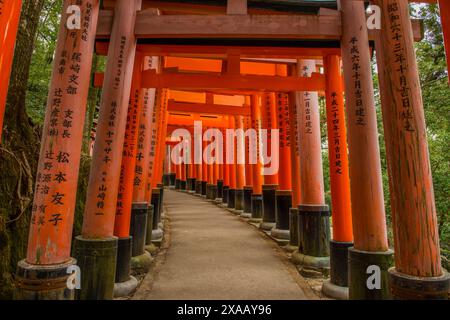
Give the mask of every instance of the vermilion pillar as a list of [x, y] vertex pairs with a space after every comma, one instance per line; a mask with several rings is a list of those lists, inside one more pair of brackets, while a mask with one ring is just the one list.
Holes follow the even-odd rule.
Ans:
[[0, 2], [0, 78], [0, 145], [2, 140], [3, 116], [4, 118], [5, 107], [8, 90], [8, 86], [12, 65], [17, 32], [19, 23], [22, 1], [20, 0], [8, 0]]
[[[251, 141], [251, 138], [249, 129], [251, 129], [251, 117], [247, 116], [244, 119], [244, 129], [247, 134], [245, 137], [245, 180], [243, 200], [244, 201], [243, 210], [241, 216], [245, 218], [251, 218], [251, 203], [253, 188], [252, 183], [253, 185], [253, 166], [250, 162], [250, 157], [255, 154], [250, 155], [251, 151], [250, 150], [250, 144], [255, 142]], [[255, 152], [253, 149], [251, 153]]]
[[[299, 128], [298, 123], [297, 96], [295, 92], [289, 92], [289, 117], [290, 131], [291, 159], [291, 172], [292, 194], [292, 204], [289, 210], [289, 245], [285, 247], [285, 250], [292, 252], [298, 250], [298, 210], [297, 208], [300, 203], [300, 187], [300, 150], [298, 138], [299, 138], [298, 132]], [[292, 68], [290, 73], [296, 74], [298, 69]]]
[[[132, 245], [132, 239], [129, 234], [130, 228], [134, 175], [136, 159], [139, 117], [143, 102], [143, 91], [140, 87], [141, 76], [143, 69], [143, 58], [140, 53], [136, 53], [133, 71], [133, 77], [131, 86], [125, 133], [122, 155], [122, 162], [121, 166], [114, 227], [114, 234], [118, 239], [118, 250], [117, 254], [115, 296], [121, 296], [129, 294], [137, 285], [137, 281], [134, 277], [130, 277]], [[126, 290], [122, 289], [126, 286]]]
[[422, 97], [414, 48], [408, 0], [392, 0], [390, 1], [375, 1], [381, 8], [381, 27], [378, 56], [380, 86], [387, 160], [388, 166], [395, 253], [395, 268], [389, 269], [391, 293], [396, 299], [447, 299], [450, 285], [450, 275], [441, 268], [438, 227], [427, 141]]
[[[201, 194], [206, 197], [207, 190], [207, 186], [209, 179], [208, 165], [205, 160], [204, 156], [204, 152], [206, 148], [207, 144], [207, 142], [202, 140], [202, 161], [203, 159], [202, 166], [202, 189], [201, 187], [202, 192]], [[203, 138], [203, 133], [202, 136]]]
[[[235, 116], [229, 114], [228, 119], [228, 129], [233, 130], [232, 134], [226, 134], [226, 143], [229, 152], [230, 149], [234, 150], [234, 154], [227, 154], [227, 164], [229, 167], [229, 181], [228, 198], [227, 207], [235, 209], [236, 199], [236, 195], [237, 183], [236, 172], [237, 168], [236, 164], [237, 160], [236, 139], [234, 139], [234, 130], [236, 127], [236, 123]], [[231, 136], [233, 138], [230, 142]]]
[[188, 189], [190, 193], [194, 193], [195, 191], [195, 186], [197, 174], [196, 166], [194, 162], [194, 139], [191, 139], [189, 153], [190, 155], [189, 160], [190, 158], [189, 169], [188, 188]]
[[251, 128], [255, 130], [256, 136], [254, 140], [249, 142], [252, 143], [257, 147], [254, 151], [256, 154], [256, 162], [252, 166], [252, 194], [251, 213], [251, 217], [250, 222], [255, 223], [260, 223], [262, 220], [262, 193], [263, 177], [262, 173], [263, 167], [260, 154], [261, 150], [261, 132], [262, 126], [261, 111], [262, 95], [253, 95], [251, 98]]
[[[289, 227], [289, 210], [292, 205], [292, 191], [291, 162], [291, 146], [290, 139], [291, 131], [289, 117], [289, 104], [288, 95], [285, 93], [277, 93], [276, 102], [277, 125], [279, 129], [279, 153], [280, 163], [278, 177], [278, 190], [276, 190], [276, 199], [275, 204], [276, 208], [275, 215], [276, 225], [271, 231], [271, 236], [278, 240], [281, 244], [286, 244], [290, 238]], [[284, 70], [283, 75], [287, 74]]]
[[[345, 102], [348, 146], [349, 154], [349, 166], [354, 244], [352, 249], [352, 235], [351, 230], [347, 230], [350, 218], [346, 216], [346, 221], [340, 221], [331, 241], [331, 281], [323, 286], [324, 292], [329, 292], [335, 298], [336, 286], [341, 290], [351, 284], [349, 290], [351, 299], [381, 299], [389, 297], [387, 286], [387, 270], [392, 260], [392, 251], [388, 249], [379, 145], [378, 141], [377, 118], [375, 106], [371, 67], [369, 42], [364, 4], [360, 2], [341, 1], [340, 6], [342, 11], [343, 25], [343, 35], [341, 46], [345, 85]], [[380, 266], [382, 274], [382, 290], [370, 290], [365, 283], [368, 277], [367, 269], [371, 264]], [[343, 267], [347, 265], [347, 260], [350, 271]], [[333, 219], [335, 205], [333, 201]], [[346, 279], [349, 272], [351, 279]]]
[[[134, 36], [134, 27], [136, 12], [141, 6], [141, 0], [130, 1], [120, 0], [116, 2], [111, 35], [100, 106], [100, 111], [95, 144], [93, 154], [82, 229], [82, 235], [77, 237], [76, 248], [76, 256], [83, 275], [80, 295], [80, 299], [112, 299], [113, 290], [117, 249], [117, 238], [113, 236], [122, 153], [134, 60], [136, 43]], [[100, 248], [105, 253], [101, 256], [96, 254]]]
[[[86, 105], [99, 8], [99, 1], [84, 1], [81, 7], [81, 17], [85, 23], [83, 30], [68, 31], [66, 23], [68, 16], [66, 12], [68, 7], [77, 1], [64, 1], [52, 75], [41, 142], [41, 150], [38, 164], [26, 260], [19, 261], [16, 276], [17, 284], [16, 299], [73, 299], [75, 293], [69, 290], [64, 279], [68, 276], [66, 272], [68, 267], [76, 263], [70, 254], [78, 175]], [[18, 3], [18, 1], [7, 1], [8, 7], [12, 5], [10, 2]], [[111, 288], [114, 282], [114, 273], [112, 273]], [[0, 63], [1, 69], [9, 62]], [[11, 21], [11, 29], [15, 21]], [[0, 51], [7, 49], [2, 46]]]
[[[240, 115], [235, 116], [236, 141], [235, 146], [236, 146], [235, 151], [236, 185], [235, 200], [235, 209], [240, 215], [243, 211], [244, 205], [244, 197], [245, 175], [245, 147], [244, 124], [244, 117]], [[240, 129], [240, 132], [236, 131]]]
[[[130, 228], [130, 234], [132, 237], [132, 251], [131, 268], [140, 272], [147, 272], [152, 259], [148, 252], [145, 251], [145, 247], [147, 235], [151, 237], [153, 218], [153, 209], [149, 200], [146, 196], [146, 190], [149, 165], [151, 142], [151, 133], [154, 126], [152, 116], [155, 109], [155, 99], [156, 89], [143, 89], [142, 107], [140, 109], [138, 133], [136, 148], [136, 155], [133, 182], [133, 198]], [[144, 57], [143, 70], [153, 69], [157, 69], [159, 60], [157, 57]]]
[[[296, 97], [298, 120], [298, 137], [300, 152], [300, 171], [301, 193], [300, 198], [301, 202], [298, 206], [298, 238], [299, 246], [298, 251], [295, 251], [292, 256], [294, 263], [301, 265], [306, 272], [309, 269], [314, 269], [320, 271], [324, 268], [329, 268], [329, 243], [330, 237], [329, 214], [328, 206], [325, 203], [321, 148], [320, 112], [319, 107], [318, 92], [296, 92]], [[298, 65], [297, 72], [299, 76], [306, 77], [311, 77], [312, 73], [316, 72], [316, 64], [314, 60], [299, 60]]]
[[[260, 226], [260, 228], [266, 231], [270, 231], [275, 225], [275, 215], [276, 209], [275, 194], [278, 187], [278, 173], [271, 175], [264, 175], [264, 185], [262, 186], [263, 200], [263, 220]], [[262, 118], [262, 126], [265, 131], [266, 129], [267, 142], [265, 147], [263, 142], [261, 144], [262, 148], [267, 150], [267, 156], [271, 157], [272, 141], [272, 130], [277, 130], [276, 102], [275, 93], [263, 93], [262, 112], [261, 111]], [[264, 167], [269, 167], [269, 165], [265, 163]]]
[[[224, 141], [223, 160], [223, 178], [222, 199], [222, 203], [227, 205], [229, 197], [230, 179], [230, 167], [227, 163], [226, 158], [227, 160], [227, 149]], [[224, 116], [224, 121], [227, 125], [229, 123], [228, 116]], [[223, 137], [226, 137], [226, 129], [223, 129], [222, 132]]]

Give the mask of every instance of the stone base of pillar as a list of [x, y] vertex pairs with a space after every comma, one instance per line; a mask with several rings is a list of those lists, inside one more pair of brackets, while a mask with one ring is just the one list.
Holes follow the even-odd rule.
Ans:
[[229, 192], [229, 186], [223, 186], [222, 191], [222, 203], [226, 204], [228, 202]]
[[261, 230], [270, 231], [275, 225], [276, 200], [276, 190], [278, 189], [278, 185], [273, 184], [273, 185], [262, 185], [263, 203], [262, 218], [263, 218], [262, 222], [260, 226]]
[[292, 192], [289, 190], [276, 190], [275, 196], [276, 198], [275, 202], [276, 206], [275, 217], [276, 222], [276, 226], [271, 231], [271, 236], [277, 240], [281, 242], [285, 242], [286, 245], [290, 238], [289, 223], [289, 211], [292, 205]]
[[325, 275], [329, 275], [329, 270], [330, 260], [329, 256], [323, 257], [312, 256], [306, 255], [298, 251], [293, 252], [291, 257], [291, 261], [295, 264], [302, 267], [301, 274], [306, 277], [312, 277]]
[[150, 253], [146, 251], [144, 246], [144, 253], [140, 255], [136, 256], [132, 256], [131, 261], [131, 266], [132, 274], [143, 274], [148, 272], [153, 261], [153, 259]]
[[158, 227], [158, 228], [152, 230], [152, 236], [151, 234], [152, 239], [152, 243], [158, 246], [159, 246], [163, 238], [163, 235], [164, 233], [162, 229]]
[[[384, 252], [371, 252], [358, 250], [353, 247], [348, 249], [348, 272], [349, 294], [349, 300], [382, 300], [391, 299], [391, 296], [389, 288], [389, 277], [388, 270], [393, 264], [393, 251], [389, 250]], [[369, 289], [367, 285], [367, 280], [370, 275], [367, 272], [369, 266], [378, 266], [380, 273], [380, 289]]]
[[75, 256], [81, 271], [81, 289], [76, 291], [76, 295], [79, 300], [108, 300], [113, 299], [114, 285], [116, 273], [116, 262], [118, 247], [118, 239], [115, 237], [104, 239], [86, 239], [78, 235], [75, 239]]
[[124, 297], [129, 295], [133, 292], [134, 292], [138, 285], [138, 282], [136, 278], [130, 275], [128, 280], [123, 282], [115, 283], [114, 286], [114, 298]]
[[252, 223], [257, 223], [259, 224], [262, 220], [262, 195], [254, 194], [252, 194], [251, 199], [251, 216], [249, 222]]
[[298, 250], [298, 209], [296, 208], [290, 208], [289, 211], [289, 241], [288, 245], [284, 247], [284, 250], [291, 253], [297, 250]]
[[75, 289], [71, 290], [67, 287], [67, 280], [70, 275], [66, 272], [70, 266], [78, 264], [74, 258], [70, 258], [67, 262], [61, 264], [49, 265], [35, 265], [27, 263], [25, 259], [18, 262], [15, 278], [15, 283], [14, 300], [75, 300]]
[[202, 185], [201, 194], [202, 196], [206, 196], [207, 192], [207, 181], [202, 181]]
[[132, 244], [132, 237], [128, 237], [124, 238], [119, 238], [118, 241], [117, 251], [116, 266], [116, 272], [113, 297], [122, 297], [127, 295], [131, 293], [137, 286], [137, 280], [131, 276], [131, 266]]
[[195, 194], [197, 195], [201, 195], [202, 191], [202, 181], [196, 180], [195, 185]]
[[330, 243], [330, 281], [324, 283], [322, 289], [323, 293], [327, 296], [336, 299], [344, 300], [348, 300], [348, 249], [354, 245], [350, 242], [339, 242], [331, 240]]
[[152, 204], [149, 204], [147, 208], [147, 220], [145, 238], [145, 246], [150, 245], [151, 243], [151, 239], [153, 227], [153, 216], [154, 208]]
[[180, 180], [180, 190], [182, 191], [186, 191], [187, 189], [187, 181], [185, 180]]
[[155, 245], [156, 244], [151, 243], [145, 246], [145, 250], [151, 255], [153, 256], [154, 255], [157, 253], [158, 249]]
[[236, 189], [230, 189], [232, 188], [228, 189], [228, 196], [227, 207], [233, 209], [235, 208], [236, 198]]
[[170, 173], [169, 176], [169, 186], [175, 186], [176, 177], [176, 173]]
[[170, 178], [168, 174], [164, 174], [163, 177], [163, 185], [165, 186], [169, 186], [170, 182]]
[[299, 250], [293, 253], [292, 258], [291, 256], [293, 262], [304, 267], [306, 274], [309, 268], [312, 274], [316, 271], [323, 273], [328, 273], [329, 268], [330, 240], [330, 230], [329, 219], [330, 213], [327, 205], [305, 205], [298, 205], [298, 223], [299, 237], [298, 241], [299, 245]]
[[148, 212], [148, 203], [144, 202], [132, 203], [131, 215], [130, 228], [130, 235], [133, 239], [132, 244], [132, 255], [133, 257], [141, 255], [145, 253], [145, 247], [146, 235]]
[[192, 193], [195, 192], [196, 183], [196, 179], [194, 178], [188, 178], [187, 181], [187, 190]]
[[223, 196], [223, 180], [218, 180], [217, 183], [217, 197], [215, 198], [220, 198], [220, 200]]
[[241, 215], [241, 217], [247, 218], [251, 218], [252, 204], [252, 199], [253, 187], [251, 186], [244, 186], [244, 188], [243, 193], [244, 191], [243, 198], [243, 212]]
[[395, 300], [448, 300], [450, 297], [450, 274], [444, 270], [442, 275], [438, 277], [422, 277], [412, 276], [399, 272], [393, 267], [388, 270], [389, 276], [389, 283], [391, 295]]
[[239, 214], [243, 212], [244, 206], [244, 190], [242, 189], [236, 189], [235, 192], [235, 205], [234, 207], [237, 212]]
[[176, 190], [180, 190], [181, 186], [181, 181], [180, 179], [176, 179], [175, 182], [175, 188]]
[[331, 280], [327, 280], [323, 283], [322, 288], [322, 293], [327, 297], [339, 300], [348, 300], [349, 298], [349, 289], [350, 288], [346, 287], [339, 286], [331, 282]]

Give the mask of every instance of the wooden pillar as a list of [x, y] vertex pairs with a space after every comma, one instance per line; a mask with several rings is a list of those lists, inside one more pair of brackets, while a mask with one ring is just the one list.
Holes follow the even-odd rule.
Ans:
[[3, 121], [7, 96], [8, 91], [8, 87], [12, 64], [13, 60], [14, 50], [19, 23], [22, 3], [22, 0], [7, 0], [0, 2], [0, 81], [0, 143], [1, 145], [2, 137]]
[[[227, 132], [226, 137], [226, 145], [234, 150], [234, 154], [227, 155], [227, 164], [229, 167], [229, 181], [228, 198], [227, 207], [235, 209], [235, 198], [237, 186], [236, 171], [237, 151], [236, 145], [236, 141], [234, 138], [234, 132], [231, 136]], [[229, 114], [228, 119], [228, 129], [232, 129], [234, 131], [236, 124], [235, 116]], [[233, 137], [232, 141], [229, 141], [229, 136]]]
[[439, 240], [436, 212], [427, 141], [422, 97], [414, 48], [408, 0], [391, 0], [386, 2], [375, 1], [381, 7], [382, 19], [378, 55], [377, 53], [385, 139], [389, 178], [395, 254], [395, 268], [390, 269], [390, 287], [393, 298], [406, 299], [447, 299], [450, 285], [450, 276], [441, 267]]
[[[289, 117], [289, 105], [288, 94], [279, 92], [276, 97], [277, 107], [276, 105], [277, 124], [279, 131], [279, 152], [280, 164], [278, 174], [278, 190], [276, 190], [276, 198], [275, 205], [276, 209], [275, 214], [275, 219], [276, 225], [271, 231], [271, 236], [278, 240], [280, 243], [287, 244], [290, 238], [289, 227], [289, 211], [292, 205], [292, 189], [291, 162], [291, 148], [290, 139], [291, 131]], [[281, 75], [286, 76], [288, 70], [284, 69]]]
[[[446, 51], [447, 65], [448, 74], [450, 74], [450, 2], [445, 0], [439, 0], [440, 15], [443, 34], [445, 47]], [[450, 83], [450, 76], [449, 78], [449, 85]]]
[[242, 115], [234, 116], [236, 123], [235, 127], [236, 131], [235, 156], [236, 180], [235, 205], [235, 209], [240, 215], [243, 211], [244, 205], [244, 197], [245, 175], [245, 146], [244, 125], [244, 118]]
[[[118, 239], [118, 245], [115, 282], [116, 282], [114, 296], [128, 295], [137, 285], [137, 281], [134, 277], [130, 277], [131, 264], [132, 239], [130, 236], [131, 208], [132, 204], [133, 186], [136, 157], [139, 117], [143, 102], [143, 92], [140, 86], [141, 76], [143, 69], [143, 57], [138, 51], [135, 56], [129, 100], [128, 112], [126, 116], [126, 124], [121, 163], [116, 209], [116, 213], [114, 225], [114, 234]], [[126, 285], [127, 291], [123, 289]]]
[[[301, 201], [298, 207], [298, 250], [292, 254], [292, 259], [294, 263], [301, 265], [306, 269], [315, 269], [319, 271], [329, 267], [329, 242], [330, 238], [329, 215], [329, 210], [324, 198], [324, 188], [322, 162], [320, 121], [320, 114], [318, 96], [318, 92], [305, 92], [296, 92], [296, 97], [298, 120], [298, 136], [300, 152], [300, 172], [301, 192], [300, 197]], [[299, 60], [298, 65], [297, 72], [299, 76], [310, 77], [316, 70], [315, 60]]]
[[[244, 128], [246, 135], [244, 136], [245, 142], [245, 183], [243, 193], [243, 211], [241, 214], [242, 217], [247, 218], [251, 218], [251, 207], [253, 187], [253, 166], [250, 162], [250, 157], [254, 155], [254, 150], [250, 151], [250, 143], [255, 143], [249, 140], [252, 138], [248, 135], [250, 133], [249, 129], [251, 129], [251, 117], [245, 115], [244, 120]], [[250, 99], [246, 99], [246, 104], [250, 106]]]
[[[147, 236], [151, 237], [151, 233], [153, 228], [153, 209], [149, 200], [146, 196], [147, 178], [148, 177], [150, 153], [152, 137], [152, 131], [155, 125], [152, 117], [155, 110], [155, 101], [156, 89], [152, 88], [150, 89], [143, 89], [143, 97], [142, 106], [140, 110], [137, 144], [136, 146], [137, 150], [135, 164], [133, 184], [133, 198], [130, 228], [130, 234], [132, 237], [132, 269], [136, 266], [142, 267], [144, 272], [147, 270], [151, 262], [151, 258], [145, 250]], [[159, 64], [159, 59], [156, 57], [143, 57], [144, 63], [143, 70], [157, 69]]]
[[[375, 106], [370, 57], [370, 52], [364, 3], [356, 2], [340, 1], [340, 7], [342, 12], [343, 26], [343, 36], [341, 42], [343, 68], [346, 92], [345, 93], [346, 125], [348, 134], [349, 166], [349, 172], [351, 188], [351, 200], [352, 218], [338, 214], [339, 223], [331, 244], [331, 282], [324, 285], [323, 290], [331, 293], [344, 290], [350, 283], [349, 294], [350, 299], [384, 299], [389, 297], [389, 291], [387, 287], [387, 272], [392, 260], [392, 252], [388, 248], [381, 169], [380, 152], [378, 140], [377, 119]], [[371, 290], [365, 285], [368, 277], [367, 268], [371, 265], [377, 265], [381, 267], [383, 290]], [[349, 227], [353, 221], [353, 232]], [[352, 235], [354, 235], [354, 246], [352, 246]], [[333, 201], [333, 218], [335, 205]], [[333, 219], [333, 228], [335, 223]]]
[[[93, 154], [82, 229], [82, 235], [76, 238], [76, 256], [83, 275], [80, 293], [80, 299], [112, 299], [113, 290], [117, 249], [117, 238], [113, 236], [122, 153], [127, 114], [136, 44], [134, 36], [134, 25], [137, 11], [141, 6], [141, 0], [130, 1], [120, 0], [116, 2], [110, 42], [100, 105], [100, 111], [95, 144]], [[100, 247], [106, 253], [100, 257], [96, 255]]]
[[[270, 231], [275, 225], [275, 194], [278, 187], [278, 173], [271, 175], [264, 175], [264, 185], [262, 186], [263, 200], [263, 220], [259, 227], [266, 231]], [[276, 106], [275, 93], [263, 93], [262, 112], [261, 111], [262, 118], [262, 125], [263, 129], [267, 130], [267, 142], [266, 146], [269, 156], [273, 156], [269, 152], [271, 152], [272, 141], [272, 134], [271, 130], [277, 130]], [[267, 163], [264, 167], [268, 167]]]
[[[67, 276], [67, 268], [77, 262], [70, 255], [77, 185], [86, 106], [99, 8], [99, 2], [94, 0], [86, 1], [80, 7], [82, 20], [86, 21], [82, 30], [68, 31], [66, 23], [68, 17], [67, 8], [76, 1], [65, 0], [63, 6], [52, 75], [41, 142], [41, 148], [37, 172], [26, 259], [19, 262], [16, 277], [16, 299], [74, 299], [74, 291], [68, 289], [64, 280]], [[40, 286], [43, 290], [29, 290], [30, 286]], [[47, 290], [49, 284], [53, 289]], [[113, 285], [114, 273], [111, 280]]]
[[256, 141], [253, 141], [253, 144], [256, 145], [256, 163], [252, 165], [252, 193], [251, 216], [250, 222], [255, 223], [260, 223], [262, 220], [262, 193], [263, 177], [262, 173], [263, 167], [261, 160], [261, 136], [262, 122], [261, 113], [262, 95], [252, 95], [251, 100], [251, 126], [256, 132]]
[[[230, 167], [227, 163], [227, 149], [225, 144], [224, 142], [223, 159], [224, 159], [223, 166], [223, 178], [222, 199], [222, 203], [227, 205], [228, 201], [230, 184]], [[229, 118], [228, 116], [224, 116], [224, 123], [228, 124], [229, 122]], [[222, 133], [223, 137], [226, 137], [226, 129], [222, 129]]]

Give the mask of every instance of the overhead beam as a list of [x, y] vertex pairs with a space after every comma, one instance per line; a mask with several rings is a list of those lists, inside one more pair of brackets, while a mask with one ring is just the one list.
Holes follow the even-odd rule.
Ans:
[[217, 117], [211, 118], [204, 116], [195, 115], [181, 114], [170, 112], [168, 116], [168, 125], [181, 126], [193, 126], [195, 121], [201, 121], [203, 127], [224, 128], [226, 127], [223, 120], [223, 117]]
[[244, 106], [240, 107], [234, 106], [223, 105], [204, 103], [196, 103], [178, 102], [174, 100], [168, 100], [168, 112], [181, 112], [201, 115], [202, 114], [227, 115], [235, 115], [250, 116], [251, 114], [249, 106]]
[[[255, 39], [292, 39], [315, 40], [341, 40], [341, 19], [340, 15], [251, 15], [165, 15], [155, 16], [153, 10], [143, 10], [137, 14], [135, 29], [136, 38], [209, 38], [222, 39], [226, 38]], [[112, 24], [113, 11], [102, 10], [99, 17], [97, 33], [97, 38], [109, 38]], [[423, 38], [422, 23], [418, 20], [412, 20], [414, 38], [417, 42]], [[373, 30], [369, 30], [369, 38], [373, 40]]]

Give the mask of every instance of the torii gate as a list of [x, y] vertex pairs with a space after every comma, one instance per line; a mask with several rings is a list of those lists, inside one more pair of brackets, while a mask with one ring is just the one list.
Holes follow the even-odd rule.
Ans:
[[[83, 273], [81, 299], [112, 299], [118, 244], [128, 245], [130, 212], [117, 213], [118, 187], [125, 188], [120, 179], [124, 141], [130, 143], [135, 120], [127, 105], [142, 105], [142, 88], [159, 88], [156, 107], [158, 114], [155, 160], [161, 163], [168, 120], [166, 88], [262, 90], [297, 92], [300, 114], [298, 128], [300, 154], [313, 154], [318, 161], [312, 164], [300, 155], [301, 192], [298, 208], [299, 227], [312, 226], [309, 230], [299, 230], [299, 250], [294, 254], [298, 263], [310, 268], [327, 268], [331, 261], [331, 281], [323, 288], [329, 292], [344, 290], [348, 284], [350, 298], [446, 298], [450, 278], [440, 265], [440, 252], [420, 88], [412, 42], [420, 37], [420, 24], [409, 21], [408, 0], [374, 1], [382, 10], [382, 31], [367, 31], [363, 1], [341, 1], [337, 11], [324, 10], [312, 15], [300, 14], [280, 15], [252, 14], [244, 1], [228, 1], [227, 14], [211, 15], [157, 15], [154, 9], [140, 10], [145, 1], [137, 0], [104, 1], [115, 12], [99, 10], [99, 0], [86, 0], [80, 7], [84, 28], [69, 33], [66, 29], [67, 7], [79, 2], [65, 0], [45, 121], [35, 194], [27, 257], [19, 263], [17, 297], [72, 299], [73, 294], [60, 279], [65, 279], [67, 267], [76, 263], [70, 254], [71, 236], [85, 106], [95, 39], [109, 38], [108, 56], [82, 232], [77, 238], [75, 255]], [[391, 195], [395, 244], [395, 268], [391, 268], [392, 253], [387, 246], [387, 240], [375, 111], [370, 66], [369, 39], [376, 40]], [[227, 74], [194, 76], [176, 72], [170, 73], [147, 70], [139, 60], [147, 56], [168, 56], [175, 53], [190, 54], [219, 54], [227, 57]], [[317, 91], [324, 91], [326, 97], [333, 211], [333, 236], [330, 248], [329, 211], [323, 199], [323, 181], [305, 180], [301, 174], [312, 169], [316, 177], [321, 177], [318, 134]], [[240, 57], [300, 58], [295, 75], [272, 76], [240, 74]], [[270, 47], [217, 45], [229, 38], [249, 40], [276, 39], [286, 41], [294, 39], [304, 47], [281, 47], [272, 42]], [[380, 266], [383, 290], [371, 291], [366, 287], [367, 267], [374, 264]], [[264, 95], [262, 121], [275, 126], [266, 110], [272, 108], [276, 98], [269, 93]], [[238, 167], [230, 170], [230, 190], [242, 187], [242, 175], [237, 177]], [[208, 45], [178, 46], [177, 39], [203, 38]], [[149, 171], [152, 186], [159, 180], [162, 167], [156, 163]], [[447, 46], [449, 12], [442, 0], [442, 16]], [[324, 75], [314, 74], [317, 57], [324, 59]], [[77, 69], [60, 69], [63, 59], [77, 65]], [[171, 44], [144, 43], [163, 38], [174, 38]], [[243, 123], [230, 118], [228, 125], [240, 127]], [[351, 166], [347, 169], [346, 135]], [[344, 82], [345, 86], [347, 120], [344, 119]], [[312, 48], [303, 48], [311, 45], [310, 40], [321, 40]], [[341, 57], [344, 71], [343, 84], [340, 72]], [[347, 253], [349, 257], [349, 279], [347, 275]], [[350, 218], [353, 222], [353, 233], [349, 227]], [[43, 175], [53, 177], [49, 183]], [[80, 125], [67, 127], [68, 122]], [[150, 202], [147, 193], [143, 200]]]

